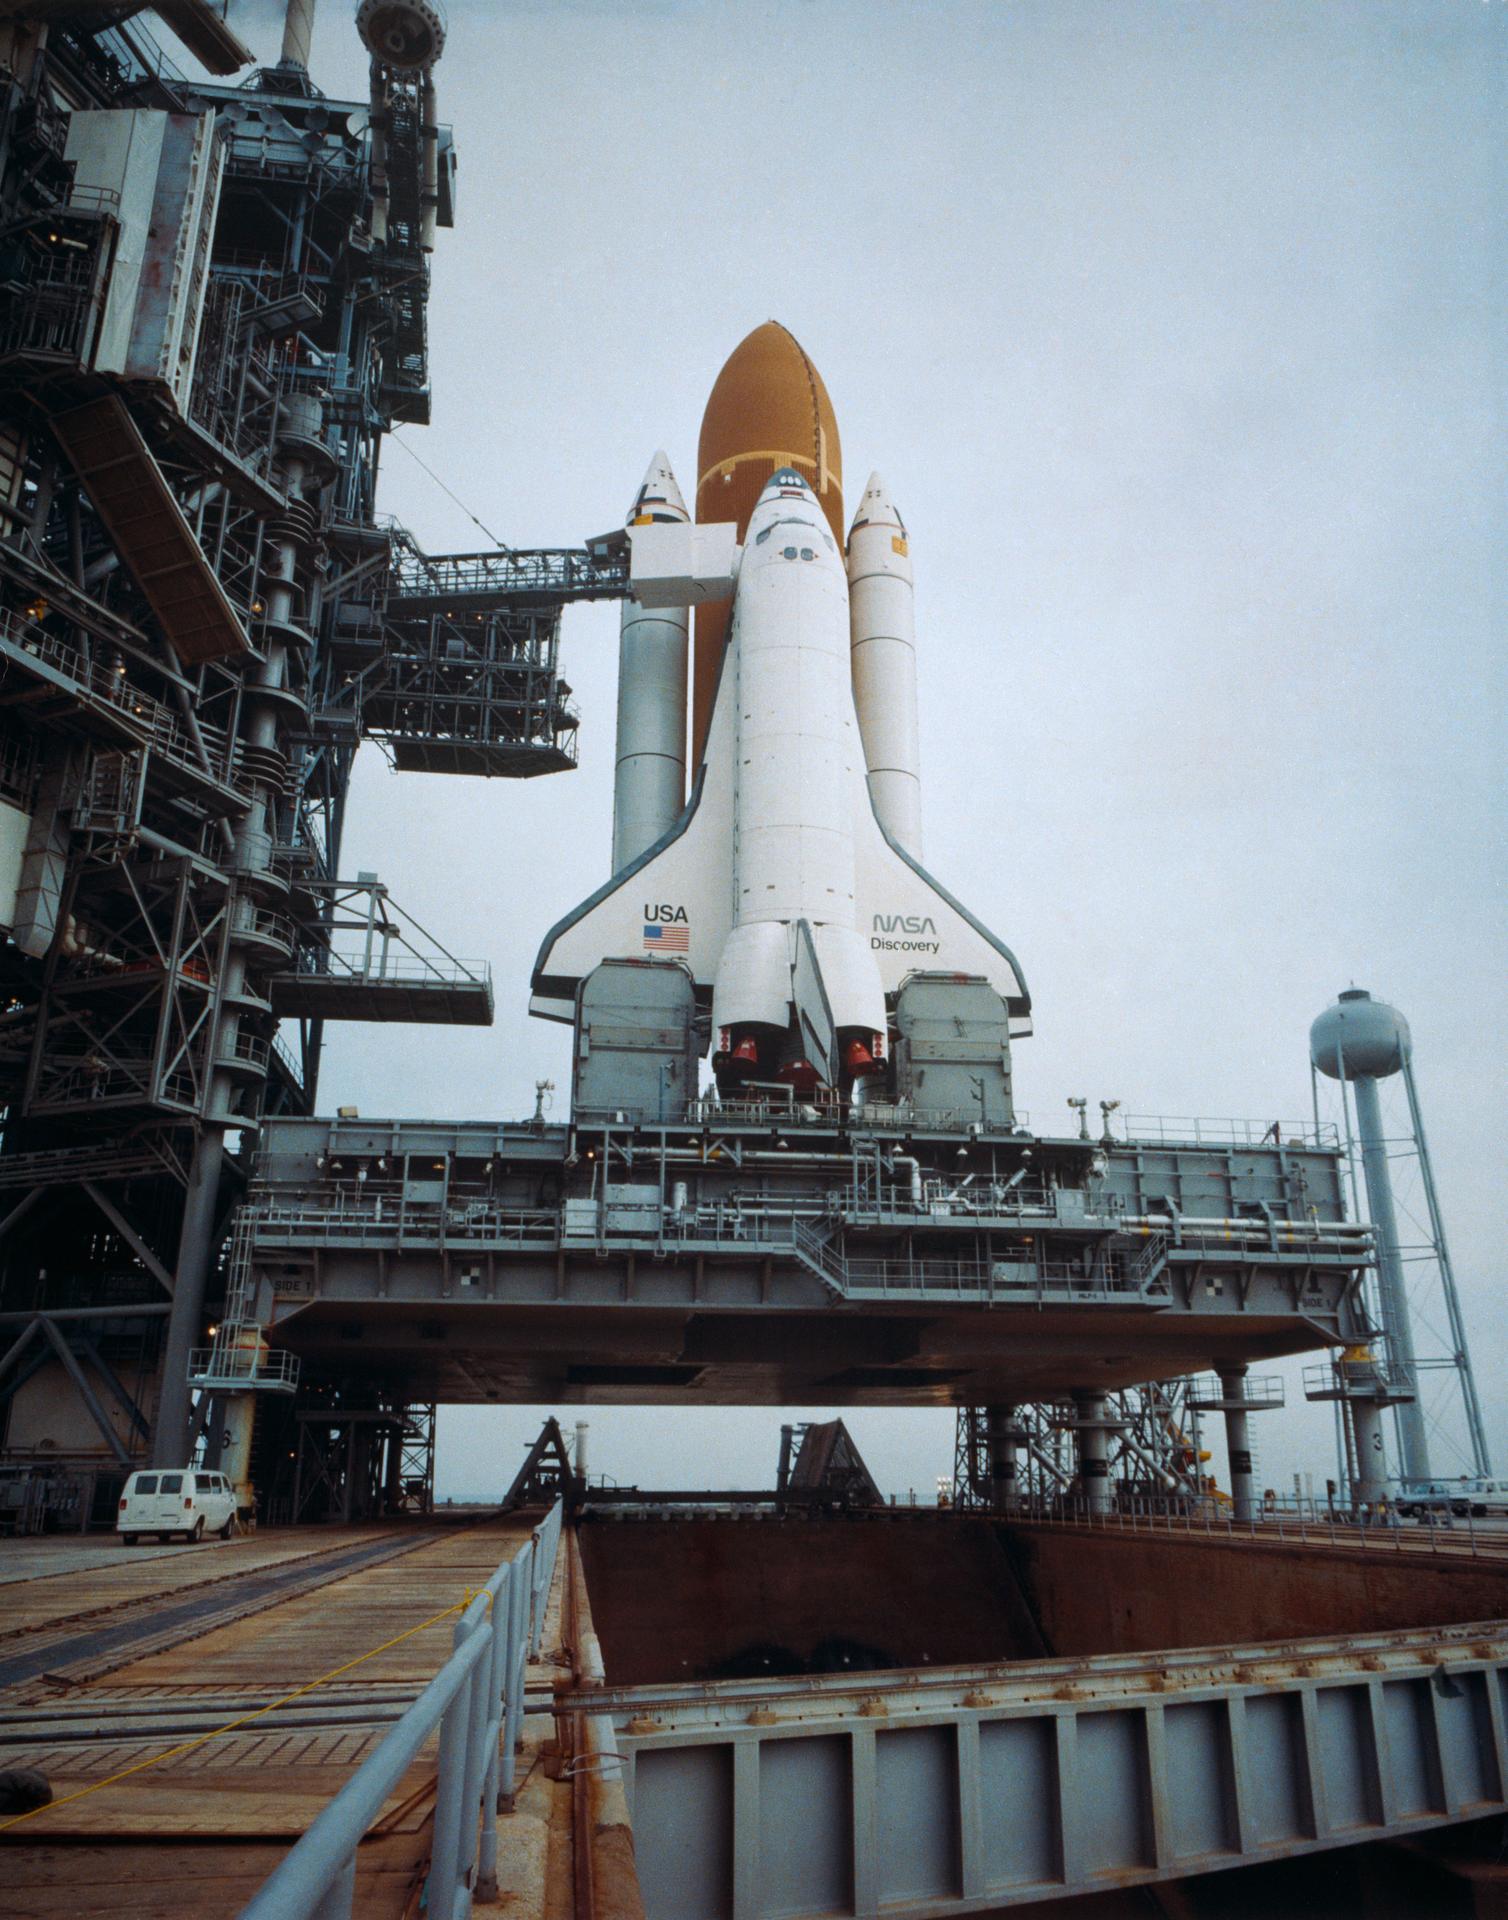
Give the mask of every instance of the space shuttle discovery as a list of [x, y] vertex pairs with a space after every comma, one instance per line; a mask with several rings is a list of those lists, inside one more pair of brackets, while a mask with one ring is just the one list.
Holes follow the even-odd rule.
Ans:
[[[631, 595], [622, 616], [613, 878], [547, 934], [534, 967], [531, 1012], [570, 1022], [579, 985], [604, 959], [664, 959], [685, 964], [710, 1015], [713, 1066], [722, 1089], [778, 1079], [804, 1095], [821, 1086], [848, 1093], [882, 1084], [897, 989], [914, 972], [983, 978], [1002, 999], [1015, 1035], [1029, 1031], [1030, 998], [1014, 955], [921, 867], [911, 562], [908, 535], [877, 474], [868, 482], [844, 549], [836, 425], [819, 378], [792, 337], [772, 322], [744, 341], [718, 379], [703, 423], [697, 521], [690, 521], [665, 456], [658, 453], [628, 515]], [[688, 611], [696, 609], [691, 796], [681, 805], [687, 722]]]

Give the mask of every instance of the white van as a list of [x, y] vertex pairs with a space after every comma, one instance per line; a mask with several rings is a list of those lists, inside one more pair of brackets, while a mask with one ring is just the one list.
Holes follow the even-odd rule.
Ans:
[[176, 1534], [191, 1542], [201, 1540], [208, 1531], [228, 1540], [236, 1530], [237, 1503], [232, 1485], [222, 1472], [183, 1470], [135, 1471], [129, 1476], [120, 1498], [116, 1526], [124, 1546], [134, 1545], [142, 1534], [156, 1534], [165, 1540]]

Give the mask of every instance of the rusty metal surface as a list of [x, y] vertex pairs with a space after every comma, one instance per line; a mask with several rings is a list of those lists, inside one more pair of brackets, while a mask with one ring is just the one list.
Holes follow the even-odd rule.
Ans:
[[572, 1786], [573, 1890], [575, 1920], [647, 1920], [636, 1868], [630, 1816], [623, 1781], [623, 1766], [611, 1714], [575, 1704], [604, 1684], [601, 1650], [594, 1628], [577, 1535], [574, 1529], [567, 1531], [564, 1585], [567, 1641], [572, 1660], [573, 1684], [557, 1693], [557, 1718]]
[[886, 1671], [621, 1687], [582, 1681], [569, 1696], [575, 1711], [610, 1714], [620, 1726], [632, 1720], [638, 1737], [653, 1731], [731, 1725], [755, 1710], [774, 1717], [763, 1725], [829, 1719], [883, 1700], [888, 1714], [933, 1713], [968, 1695], [978, 1707], [1026, 1706], [1062, 1697], [1062, 1689], [1073, 1688], [1073, 1698], [1108, 1701], [1140, 1694], [1307, 1680], [1329, 1682], [1359, 1672], [1389, 1676], [1450, 1668], [1457, 1662], [1508, 1664], [1508, 1619], [1441, 1628], [1231, 1644], [1224, 1646]]

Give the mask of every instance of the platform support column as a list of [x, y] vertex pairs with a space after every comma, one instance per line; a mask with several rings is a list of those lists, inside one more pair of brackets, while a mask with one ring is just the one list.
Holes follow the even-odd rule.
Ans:
[[1013, 1405], [990, 1406], [986, 1411], [986, 1429], [990, 1482], [990, 1504], [996, 1512], [1015, 1512], [1018, 1506], [1018, 1451], [1020, 1432]]
[[256, 1395], [248, 1392], [228, 1396], [223, 1403], [225, 1444], [222, 1466], [236, 1493], [239, 1514], [248, 1518], [255, 1514], [255, 1496], [251, 1475], [252, 1447], [256, 1415]]
[[1386, 1466], [1380, 1405], [1374, 1399], [1354, 1395], [1348, 1400], [1357, 1464], [1357, 1478], [1353, 1499], [1357, 1509], [1376, 1512], [1386, 1492]]
[[1247, 1369], [1243, 1366], [1221, 1370], [1219, 1374], [1224, 1413], [1234, 1520], [1249, 1524], [1257, 1513], [1257, 1499], [1250, 1442], [1249, 1415], [1245, 1405]]
[[1113, 1500], [1109, 1469], [1105, 1395], [1092, 1393], [1078, 1393], [1074, 1395], [1079, 1478], [1083, 1498], [1091, 1514], [1111, 1512]]

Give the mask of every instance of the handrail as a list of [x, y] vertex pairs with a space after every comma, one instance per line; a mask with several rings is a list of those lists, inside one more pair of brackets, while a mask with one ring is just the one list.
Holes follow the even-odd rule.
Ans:
[[34, 661], [66, 680], [89, 702], [110, 711], [123, 731], [196, 778], [229, 788], [242, 775], [238, 757], [220, 730], [201, 720], [198, 727], [212, 758], [223, 764], [207, 769], [184, 723], [163, 703], [128, 680], [123, 666], [116, 671], [88, 658], [77, 646], [10, 609], [0, 609], [0, 652], [22, 667]]
[[1469, 1503], [1455, 1517], [1465, 1522], [1465, 1540], [1447, 1517], [1415, 1500], [1416, 1525], [1406, 1529], [1397, 1505], [1384, 1500], [1371, 1510], [1313, 1499], [1261, 1498], [1246, 1516], [1222, 1506], [1218, 1497], [1186, 1499], [1137, 1495], [1108, 1509], [1098, 1508], [1079, 1495], [1046, 1500], [1021, 1498], [999, 1516], [1007, 1522], [1121, 1533], [1154, 1532], [1165, 1535], [1307, 1544], [1311, 1542], [1399, 1554], [1426, 1540], [1430, 1551], [1474, 1557], [1501, 1556], [1508, 1543], [1502, 1536], [1479, 1534]]
[[562, 1508], [558, 1501], [516, 1557], [502, 1563], [466, 1607], [455, 1627], [451, 1657], [241, 1910], [240, 1920], [348, 1920], [353, 1912], [359, 1842], [431, 1734], [439, 1727], [439, 1770], [427, 1899], [429, 1920], [465, 1920], [473, 1901], [497, 1898], [497, 1813], [512, 1804], [527, 1661], [539, 1644], [560, 1535]]
[[1133, 1143], [1181, 1145], [1225, 1145], [1290, 1147], [1304, 1149], [1337, 1150], [1341, 1141], [1335, 1123], [1308, 1121], [1289, 1122], [1242, 1118], [1124, 1114], [1119, 1117], [1118, 1137]]

